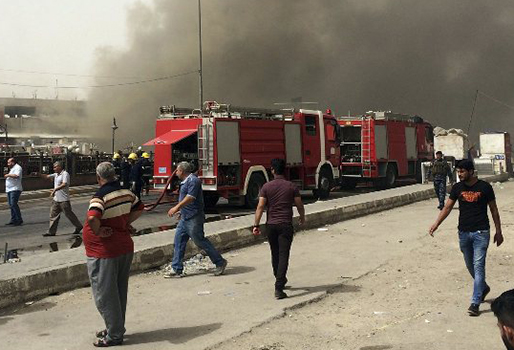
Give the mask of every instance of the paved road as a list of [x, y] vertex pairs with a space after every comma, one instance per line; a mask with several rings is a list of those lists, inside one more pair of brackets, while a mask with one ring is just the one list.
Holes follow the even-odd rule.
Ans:
[[[19, 256], [46, 253], [80, 246], [81, 238], [72, 234], [74, 227], [64, 215], [61, 217], [57, 235], [53, 237], [42, 237], [43, 233], [47, 232], [48, 226], [49, 211], [51, 198], [43, 199], [28, 200], [20, 202], [24, 224], [18, 227], [4, 226], [9, 220], [11, 212], [7, 209], [0, 210], [0, 252], [3, 254], [6, 242], [9, 249], [17, 249]], [[174, 227], [176, 220], [168, 218], [166, 214], [170, 204], [163, 204], [151, 211], [144, 214], [134, 225], [140, 234], [146, 234]], [[221, 199], [216, 208], [207, 211], [206, 215], [208, 220], [219, 220], [231, 216], [247, 215], [255, 211], [245, 208], [228, 205], [227, 200]], [[71, 196], [72, 208], [81, 221], [85, 221], [85, 215], [91, 194]], [[363, 187], [350, 191], [337, 191], [331, 194], [331, 198], [339, 198], [373, 191], [372, 188]], [[311, 203], [316, 200], [309, 191], [303, 191], [302, 196], [306, 203]], [[152, 204], [156, 199], [158, 194], [152, 194], [143, 197], [143, 202]], [[3, 256], [0, 262], [3, 263]]]

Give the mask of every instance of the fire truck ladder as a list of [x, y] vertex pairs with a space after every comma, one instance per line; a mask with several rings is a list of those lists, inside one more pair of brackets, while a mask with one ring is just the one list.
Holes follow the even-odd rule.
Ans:
[[213, 175], [213, 170], [211, 166], [213, 162], [211, 149], [212, 145], [212, 125], [208, 124], [203, 124], [198, 127], [198, 154], [199, 166], [202, 172], [202, 176], [206, 176]]
[[371, 177], [371, 133], [372, 118], [364, 116], [362, 120], [361, 133], [361, 151], [362, 173], [362, 177]]
[[275, 109], [259, 108], [235, 106], [228, 104], [221, 104], [214, 101], [207, 101], [204, 105], [204, 109], [214, 115], [235, 118], [264, 119], [272, 119], [284, 120], [287, 118], [292, 118], [294, 114], [294, 109]]

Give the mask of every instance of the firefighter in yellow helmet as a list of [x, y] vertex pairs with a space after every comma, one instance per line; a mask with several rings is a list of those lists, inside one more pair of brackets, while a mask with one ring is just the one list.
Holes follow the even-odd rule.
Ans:
[[121, 157], [119, 153], [114, 153], [113, 158], [111, 162], [113, 164], [115, 171], [116, 175], [121, 182], [121, 165], [122, 165], [121, 161]]
[[146, 152], [145, 152], [140, 156], [142, 157], [140, 161], [142, 166], [142, 173], [143, 187], [145, 191], [145, 194], [147, 195], [149, 194], [150, 184], [150, 180], [152, 179], [153, 175], [153, 163], [152, 163], [150, 154]]
[[139, 199], [141, 196], [141, 191], [143, 183], [142, 174], [142, 162], [140, 159], [138, 162], [138, 157], [136, 153], [131, 153], [128, 157], [129, 161], [131, 165], [130, 180], [130, 189]]

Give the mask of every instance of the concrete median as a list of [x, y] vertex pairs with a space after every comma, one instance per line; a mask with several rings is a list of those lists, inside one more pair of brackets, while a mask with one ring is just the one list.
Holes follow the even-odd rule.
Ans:
[[[55, 294], [85, 286], [89, 284], [86, 267], [84, 247], [76, 249], [43, 255], [36, 255], [25, 258], [20, 263], [0, 265], [0, 308], [28, 301], [51, 294]], [[382, 191], [373, 192], [351, 197], [317, 202], [306, 206], [306, 223], [300, 228], [295, 221], [297, 229], [308, 229], [367, 215], [435, 197], [432, 185], [413, 185]], [[250, 229], [253, 224], [253, 214], [221, 221], [206, 223], [205, 228], [209, 238], [219, 250], [225, 251], [261, 242], [264, 236], [253, 236]], [[172, 255], [174, 230], [167, 230], [148, 235], [134, 237], [136, 250], [132, 267], [133, 274], [158, 267], [168, 262]], [[499, 182], [508, 180], [508, 174], [484, 178], [490, 182]], [[197, 247], [189, 244], [186, 253], [186, 258], [198, 252]]]
[[[36, 199], [45, 198], [49, 197], [50, 193], [51, 193], [52, 189], [44, 189], [40, 190], [28, 191], [23, 191], [20, 197], [20, 201], [31, 200]], [[98, 185], [85, 185], [83, 186], [71, 186], [69, 190], [70, 195], [93, 193], [98, 189]], [[0, 194], [0, 205], [6, 205], [7, 201], [7, 197], [5, 193]]]

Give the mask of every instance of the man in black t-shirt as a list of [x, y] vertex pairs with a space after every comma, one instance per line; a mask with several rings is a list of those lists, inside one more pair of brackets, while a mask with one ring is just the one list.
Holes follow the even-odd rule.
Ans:
[[272, 256], [272, 266], [275, 279], [275, 297], [278, 299], [284, 299], [288, 295], [283, 291], [287, 282], [287, 277], [286, 277], [291, 246], [293, 239], [293, 211], [292, 207], [296, 205], [299, 215], [299, 223], [303, 225], [305, 218], [305, 212], [299, 191], [293, 183], [285, 179], [284, 175], [286, 164], [283, 159], [273, 159], [271, 163], [271, 170], [275, 179], [263, 185], [259, 194], [259, 201], [255, 215], [255, 223], [253, 229], [253, 235], [260, 235], [259, 224], [265, 208], [267, 206], [266, 231], [268, 240]]
[[463, 254], [466, 266], [474, 280], [473, 294], [468, 312], [470, 316], [479, 316], [479, 304], [484, 301], [490, 289], [485, 280], [485, 261], [490, 238], [490, 229], [487, 208], [489, 206], [496, 230], [494, 241], [499, 247], [504, 240], [501, 229], [501, 223], [493, 189], [490, 184], [478, 179], [474, 174], [474, 163], [469, 160], [462, 160], [456, 167], [460, 182], [453, 186], [449, 198], [434, 224], [430, 228], [429, 233], [432, 237], [439, 226], [450, 213], [457, 200], [459, 201], [459, 222], [458, 227], [460, 248]]

